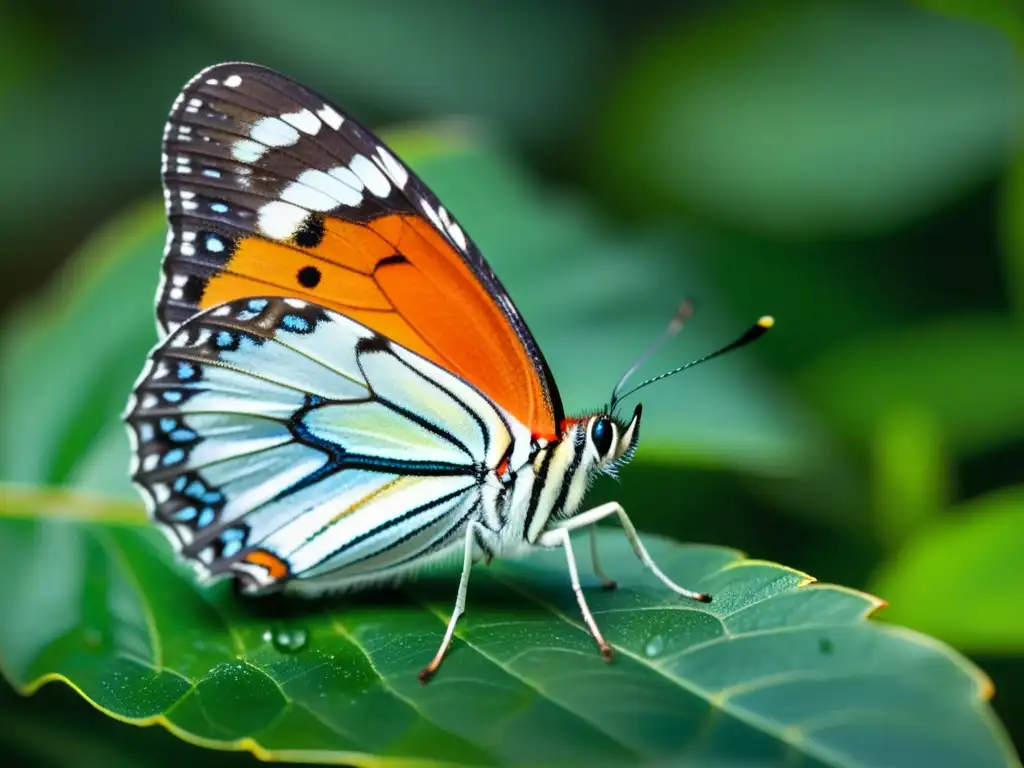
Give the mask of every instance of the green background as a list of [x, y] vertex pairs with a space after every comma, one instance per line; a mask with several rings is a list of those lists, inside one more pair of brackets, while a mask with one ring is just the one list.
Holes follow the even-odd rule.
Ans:
[[[1024, 11], [1012, 0], [709, 2], [371, 2], [236, 0], [151, 4], [51, 1], [0, 5], [0, 302], [2, 317], [0, 479], [26, 484], [62, 484], [133, 500], [125, 475], [127, 449], [116, 415], [154, 337], [151, 308], [163, 235], [159, 201], [159, 139], [170, 102], [194, 71], [221, 60], [254, 60], [304, 81], [383, 133], [447, 202], [490, 259], [544, 347], [570, 412], [602, 403], [620, 371], [660, 329], [684, 294], [697, 298], [697, 317], [648, 367], [652, 374], [711, 350], [769, 311], [778, 327], [755, 347], [646, 390], [642, 449], [619, 483], [600, 483], [592, 500], [620, 499], [642, 529], [679, 539], [731, 547], [878, 595], [890, 604], [878, 618], [929, 633], [973, 659], [996, 684], [992, 704], [1019, 750], [1024, 743], [1024, 123]], [[49, 685], [27, 700], [7, 688], [0, 699], [0, 745], [43, 765], [87, 754], [126, 766], [179, 747], [160, 729], [136, 730], [102, 717], [60, 686]], [[13, 580], [18, 590], [46, 577], [33, 573]], [[33, 567], [45, 575], [47, 550], [40, 547]], [[218, 760], [253, 763], [246, 755], [217, 755]]]

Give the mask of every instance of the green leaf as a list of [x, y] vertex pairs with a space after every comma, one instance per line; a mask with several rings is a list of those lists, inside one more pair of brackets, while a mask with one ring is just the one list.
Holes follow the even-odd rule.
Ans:
[[2, 349], [0, 415], [5, 427], [0, 438], [0, 476], [19, 481], [68, 482], [78, 462], [96, 445], [101, 432], [122, 426], [117, 423], [135, 377], [156, 337], [153, 305], [165, 228], [163, 212], [156, 204], [146, 204], [125, 214], [88, 241], [47, 295], [7, 324], [0, 339]]
[[929, 211], [991, 175], [1004, 163], [1020, 125], [1022, 74], [1007, 40], [993, 29], [937, 16], [901, 3], [846, 0], [799, 0], [785, 3], [756, 1], [732, 5], [667, 31], [660, 40], [646, 45], [636, 64], [624, 75], [599, 134], [591, 165], [616, 201], [646, 214], [686, 212], [773, 236], [861, 235], [893, 228]]
[[193, 768], [252, 768], [253, 760], [250, 754], [206, 750], [177, 739], [164, 729], [128, 728], [89, 705], [75, 690], [65, 685], [48, 685], [28, 698], [17, 693], [0, 677], [0, 748], [8, 765], [25, 766], [103, 766], [107, 768], [179, 768], [184, 765]]
[[1002, 236], [1002, 249], [1004, 258], [1007, 288], [1018, 315], [1024, 316], [1024, 139], [1022, 139], [1004, 185], [1000, 215]]
[[715, 546], [683, 546], [648, 536], [650, 552], [672, 578], [716, 596], [710, 606], [681, 602], [641, 568], [620, 531], [602, 530], [599, 539], [605, 565], [621, 583], [617, 592], [602, 592], [587, 575], [585, 592], [606, 636], [619, 652], [613, 665], [604, 665], [581, 623], [560, 551], [476, 569], [455, 644], [434, 683], [422, 687], [415, 673], [434, 652], [450, 612], [455, 582], [444, 572], [400, 590], [329, 602], [243, 600], [224, 584], [198, 590], [135, 506], [59, 491], [7, 488], [0, 517], [0, 558], [16, 581], [0, 594], [0, 657], [5, 674], [19, 689], [30, 692], [49, 680], [65, 680], [106, 713], [135, 724], [162, 724], [184, 739], [212, 747], [251, 750], [264, 759], [302, 759], [358, 765], [618, 765], [734, 762], [843, 766], [1007, 766], [1020, 764], [987, 704], [992, 685], [981, 672], [943, 645], [908, 631], [864, 620], [880, 604], [873, 597], [840, 587], [813, 584], [807, 575]]
[[929, 518], [945, 508], [949, 493], [949, 464], [944, 448], [944, 441], [934, 415], [918, 406], [894, 408], [879, 419], [873, 442], [873, 468], [875, 529], [888, 546], [898, 545]]
[[1021, 544], [1024, 540], [1024, 485], [992, 493], [954, 508], [909, 540], [901, 550], [879, 570], [873, 581], [873, 589], [893, 605], [884, 615], [888, 619], [932, 634], [965, 650], [982, 653], [1021, 653], [1024, 649], [1024, 624], [1020, 617], [1020, 603], [1024, 588], [1024, 559], [1021, 555]]
[[[543, 192], [501, 153], [450, 131], [396, 134], [395, 148], [413, 164], [473, 234], [525, 314], [555, 372], [567, 408], [574, 411], [603, 404], [622, 370], [662, 328], [684, 294], [705, 295], [699, 275], [684, 262], [673, 243], [640, 233], [627, 238], [607, 231], [577, 204]], [[155, 337], [152, 303], [166, 226], [155, 204], [119, 218], [85, 247], [47, 298], [6, 330], [2, 342], [0, 420], [6, 425], [0, 443], [0, 477], [21, 482], [72, 483], [89, 489], [136, 497], [127, 480], [128, 445], [118, 417]], [[764, 471], [798, 467], [817, 452], [816, 440], [795, 404], [757, 372], [747, 352], [714, 363], [643, 393], [649, 413], [659, 414], [645, 422], [642, 455]], [[678, 364], [681, 355], [696, 357], [730, 339], [747, 321], [728, 322], [704, 310], [681, 342], [650, 367]]]
[[800, 374], [800, 385], [812, 404], [845, 438], [867, 444], [881, 419], [894, 408], [916, 408], [934, 420], [952, 452], [973, 451], [1019, 438], [1024, 431], [1024, 399], [1020, 395], [1020, 383], [1024, 378], [1024, 332], [1019, 323], [999, 318], [962, 318], [857, 341], [822, 356]]
[[271, 0], [224, 0], [190, 3], [198, 26], [212, 28], [251, 55], [321, 90], [346, 95], [340, 104], [360, 115], [359, 104], [404, 115], [468, 114], [488, 118], [504, 130], [544, 146], [569, 140], [587, 127], [587, 107], [602, 80], [594, 75], [605, 66], [614, 32], [602, 18], [601, 8], [584, 0], [528, 0], [492, 5], [454, 0], [392, 0], [387, 4], [311, 0], [287, 5]]
[[997, 28], [1018, 44], [1020, 52], [1024, 54], [1024, 6], [1016, 0], [914, 0], [920, 5], [935, 11], [974, 20]]

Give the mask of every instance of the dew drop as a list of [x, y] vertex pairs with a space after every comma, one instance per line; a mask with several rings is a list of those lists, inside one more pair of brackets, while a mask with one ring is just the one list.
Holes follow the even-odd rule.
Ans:
[[663, 637], [659, 635], [654, 635], [647, 643], [644, 649], [646, 656], [653, 658], [661, 654], [664, 648], [664, 641]]
[[294, 653], [300, 651], [308, 642], [308, 632], [302, 627], [280, 627], [273, 629], [267, 629], [262, 636], [263, 640], [272, 644], [279, 651], [283, 653]]

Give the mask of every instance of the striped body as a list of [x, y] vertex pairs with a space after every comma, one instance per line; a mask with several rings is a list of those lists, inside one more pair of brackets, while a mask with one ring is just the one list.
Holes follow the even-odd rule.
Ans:
[[551, 522], [573, 515], [595, 473], [620, 460], [635, 441], [637, 416], [628, 428], [612, 423], [616, 451], [599, 453], [590, 435], [591, 420], [566, 420], [559, 441], [538, 438], [479, 390], [424, 358], [347, 317], [298, 299], [252, 298], [221, 305], [186, 322], [156, 349], [139, 381], [128, 414], [136, 459], [133, 474], [154, 516], [183, 555], [193, 560], [204, 577], [237, 574], [248, 592], [286, 586], [307, 594], [391, 581], [460, 550], [468, 526], [475, 522], [474, 557], [517, 556], [532, 549]]

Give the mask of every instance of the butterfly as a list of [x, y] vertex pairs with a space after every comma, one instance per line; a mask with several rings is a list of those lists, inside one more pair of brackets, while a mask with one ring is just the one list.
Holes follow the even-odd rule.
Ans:
[[[463, 565], [452, 616], [435, 657], [419, 675], [425, 683], [439, 668], [465, 606], [471, 565], [483, 559], [520, 556], [539, 548], [563, 548], [581, 614], [605, 659], [614, 655], [588, 609], [569, 534], [617, 516], [637, 556], [667, 587], [685, 598], [708, 602], [710, 596], [678, 586], [652, 561], [622, 506], [612, 502], [581, 512], [585, 492], [598, 474], [612, 474], [632, 457], [638, 443], [641, 405], [626, 420], [616, 415], [622, 398], [658, 379], [754, 340], [772, 323], [766, 316], [732, 345], [622, 393], [626, 381], [648, 354], [628, 370], [605, 407], [584, 417], [567, 418], [548, 364], [516, 306], [465, 230], [415, 174], [369, 131], [315, 92], [268, 68], [232, 62], [204, 69], [187, 84], [174, 103], [163, 139], [163, 183], [169, 230], [156, 302], [159, 342], [148, 358], [124, 412], [132, 445], [132, 479], [178, 554], [206, 580], [233, 576], [245, 594], [282, 590], [307, 595], [392, 583], [435, 561], [461, 557]], [[678, 332], [690, 311], [685, 304], [663, 338]], [[593, 569], [606, 586], [612, 585], [594, 551]]]

